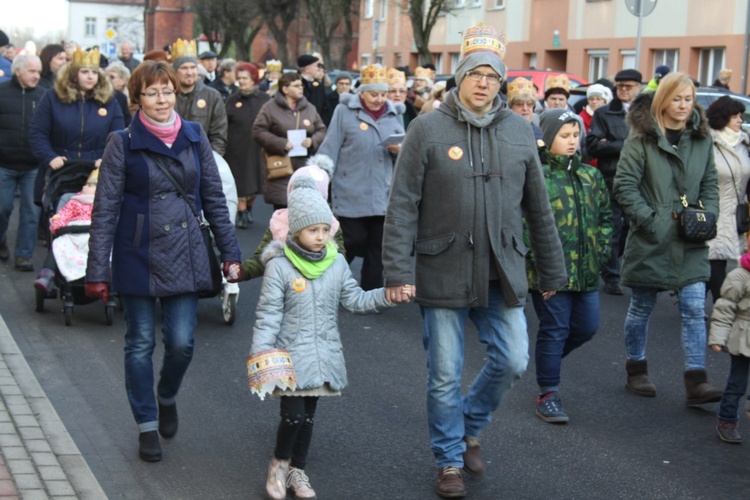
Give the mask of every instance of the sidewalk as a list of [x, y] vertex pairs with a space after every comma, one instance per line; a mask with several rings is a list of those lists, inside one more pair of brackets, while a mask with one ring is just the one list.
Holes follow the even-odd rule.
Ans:
[[26, 500], [47, 499], [103, 499], [107, 497], [82, 456], [23, 356], [1, 316], [0, 318], [0, 499], [19, 498]]

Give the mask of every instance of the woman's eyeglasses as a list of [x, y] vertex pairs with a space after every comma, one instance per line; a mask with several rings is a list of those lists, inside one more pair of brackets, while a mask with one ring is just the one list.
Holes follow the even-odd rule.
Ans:
[[162, 98], [168, 99], [175, 95], [175, 90], [165, 90], [160, 92], [141, 92], [140, 95], [145, 97], [149, 99], [155, 99], [159, 96], [164, 97]]

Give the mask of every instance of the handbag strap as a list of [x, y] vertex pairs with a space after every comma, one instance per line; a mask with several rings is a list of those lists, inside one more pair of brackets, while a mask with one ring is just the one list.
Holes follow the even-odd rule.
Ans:
[[208, 226], [207, 222], [199, 215], [193, 206], [189, 203], [188, 198], [183, 188], [176, 180], [168, 171], [164, 165], [161, 159], [155, 159], [155, 162], [169, 180], [177, 190], [181, 196], [193, 213], [199, 224], [202, 229]]
[[[684, 208], [688, 207], [687, 195], [685, 187], [683, 182], [681, 182], [681, 178], [678, 176], [671, 158], [667, 158], [669, 164], [672, 170], [673, 176], [678, 189], [680, 200]], [[699, 199], [698, 202], [702, 209], [702, 204]]]
[[734, 190], [737, 198], [738, 204], [741, 204], [741, 198], [737, 189], [736, 180], [733, 174], [733, 172], [731, 166], [728, 161], [721, 148], [717, 143], [716, 148], [717, 149], [718, 149], [726, 164], [732, 178], [733, 182]]

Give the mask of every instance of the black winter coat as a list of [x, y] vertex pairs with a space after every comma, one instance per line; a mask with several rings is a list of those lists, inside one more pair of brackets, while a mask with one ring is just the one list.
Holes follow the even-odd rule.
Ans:
[[33, 89], [23, 89], [14, 75], [10, 80], [0, 83], [0, 167], [20, 171], [28, 171], [38, 167], [38, 162], [31, 149], [29, 141], [29, 126], [37, 104], [46, 90], [38, 86]]
[[598, 167], [604, 177], [609, 189], [611, 189], [621, 151], [630, 130], [625, 120], [626, 114], [622, 103], [617, 97], [608, 104], [597, 109], [592, 117], [591, 126], [586, 136], [586, 153], [589, 157], [598, 159]]

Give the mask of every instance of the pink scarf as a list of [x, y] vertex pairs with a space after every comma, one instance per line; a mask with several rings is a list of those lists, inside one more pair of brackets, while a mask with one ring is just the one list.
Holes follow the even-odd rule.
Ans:
[[176, 112], [172, 111], [172, 115], [168, 121], [164, 123], [157, 122], [153, 120], [140, 111], [139, 111], [138, 115], [145, 128], [155, 136], [169, 146], [171, 146], [175, 141], [181, 127], [181, 120], [179, 116]]
[[750, 253], [746, 253], [741, 256], [740, 262], [743, 268], [749, 271], [750, 271]]

